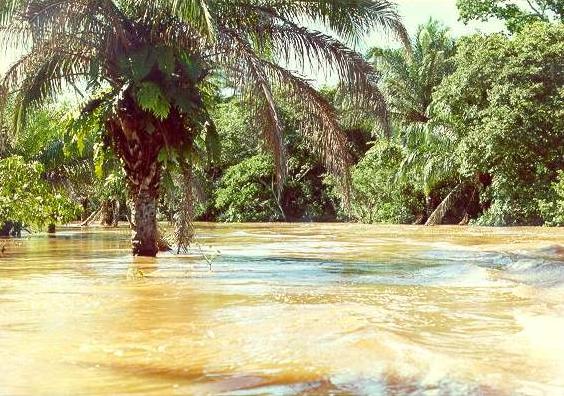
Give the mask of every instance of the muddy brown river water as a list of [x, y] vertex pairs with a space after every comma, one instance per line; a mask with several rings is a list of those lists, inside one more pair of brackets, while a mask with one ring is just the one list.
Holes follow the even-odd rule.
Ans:
[[40, 234], [20, 241], [0, 242], [8, 248], [0, 263], [0, 395], [324, 395], [564, 395], [564, 229], [520, 228], [419, 227], [312, 224], [286, 225], [277, 224], [229, 225], [198, 224], [198, 246], [189, 257], [165, 254], [156, 259], [135, 259], [128, 256], [128, 230], [62, 229], [54, 239]]

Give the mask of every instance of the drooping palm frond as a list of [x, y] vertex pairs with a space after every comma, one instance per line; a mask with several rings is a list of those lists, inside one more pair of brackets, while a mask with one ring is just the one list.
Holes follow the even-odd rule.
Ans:
[[384, 92], [389, 99], [390, 111], [394, 120], [404, 126], [416, 123], [424, 123], [429, 121], [429, 107], [432, 101], [432, 95], [435, 88], [439, 85], [443, 78], [453, 71], [452, 57], [455, 50], [455, 43], [448, 30], [436, 21], [432, 20], [419, 27], [411, 43], [412, 51], [411, 55], [407, 55], [404, 51], [393, 49], [372, 49], [369, 53], [373, 60], [375, 66], [383, 71], [385, 81], [383, 85]]
[[277, 180], [277, 189], [278, 197], [281, 197], [283, 181], [287, 175], [287, 155], [284, 140], [284, 127], [281, 120], [275, 103], [273, 94], [264, 76], [261, 79], [257, 80], [257, 84], [253, 91], [249, 94], [249, 100], [255, 104], [254, 111], [254, 121], [257, 128], [262, 131], [267, 146], [273, 155]]
[[[282, 25], [273, 27], [271, 36], [273, 37], [274, 45], [279, 44], [279, 58], [288, 63], [293, 62], [305, 67], [307, 63], [311, 64], [324, 65], [326, 69], [336, 73], [339, 82], [338, 87], [339, 94], [347, 99], [346, 105], [351, 108], [361, 109], [373, 114], [380, 120], [382, 129], [386, 134], [390, 134], [387, 106], [384, 98], [378, 86], [380, 75], [361, 55], [347, 47], [332, 37], [317, 31], [312, 31], [287, 21]], [[287, 47], [287, 43], [291, 43], [291, 53]]]
[[452, 178], [457, 178], [457, 160], [454, 155], [456, 146], [458, 142], [456, 137], [450, 129], [440, 126], [429, 124], [414, 124], [404, 129], [402, 138], [407, 154], [398, 171], [398, 177], [400, 178], [418, 181], [427, 195], [442, 181]]
[[405, 28], [401, 23], [395, 3], [385, 0], [357, 0], [353, 1], [331, 0], [310, 1], [306, 0], [276, 0], [271, 3], [271, 7], [276, 9], [279, 13], [288, 19], [295, 20], [305, 19], [327, 27], [340, 36], [354, 43], [358, 41], [362, 36], [374, 29], [387, 29], [393, 32], [404, 42], [408, 42], [408, 35]]
[[347, 146], [347, 139], [339, 124], [334, 107], [316, 90], [305, 80], [294, 75], [287, 70], [270, 62], [268, 72], [273, 80], [277, 82], [295, 107], [302, 110], [303, 116], [301, 129], [305, 136], [311, 139], [313, 146], [318, 150], [325, 162], [326, 169], [341, 176], [345, 175], [346, 171], [351, 160]]
[[5, 0], [0, 3], [0, 25], [5, 25], [12, 21], [17, 13], [21, 12], [21, 11], [25, 4], [25, 0]]
[[3, 80], [5, 96], [2, 100], [7, 100], [7, 93], [9, 88], [15, 88], [14, 103], [14, 117], [15, 132], [19, 131], [26, 117], [27, 109], [40, 104], [56, 96], [62, 92], [66, 84], [71, 85], [76, 83], [82, 77], [86, 76], [88, 71], [84, 65], [83, 55], [79, 53], [74, 54], [51, 51], [44, 51], [47, 53], [33, 52], [23, 58], [8, 70]]
[[[267, 81], [279, 91], [298, 109], [302, 109], [302, 133], [312, 141], [312, 145], [321, 155], [325, 162], [327, 169], [343, 176], [350, 159], [347, 153], [347, 140], [339, 125], [334, 107], [305, 80], [273, 62], [261, 58], [252, 51], [250, 46], [237, 37], [233, 37], [233, 47], [236, 52], [242, 54], [234, 65], [230, 57], [225, 59], [227, 73], [237, 80], [242, 86], [257, 80], [257, 72], [263, 77], [263, 85]], [[275, 122], [275, 108], [270, 98], [271, 122]], [[266, 97], [272, 96], [269, 92]], [[264, 99], [268, 103], [269, 99]]]
[[343, 97], [347, 97], [343, 104], [358, 110], [362, 110], [376, 115], [385, 134], [390, 133], [386, 102], [377, 85], [381, 75], [359, 54], [328, 34], [302, 27], [283, 14], [267, 7], [251, 6], [249, 12], [255, 12], [256, 16], [251, 24], [242, 26], [240, 30], [248, 36], [250, 44], [263, 40], [257, 47], [266, 48], [270, 56], [269, 60], [273, 60], [278, 63], [297, 65], [302, 68], [309, 66], [321, 71], [334, 73], [338, 78], [338, 88]]

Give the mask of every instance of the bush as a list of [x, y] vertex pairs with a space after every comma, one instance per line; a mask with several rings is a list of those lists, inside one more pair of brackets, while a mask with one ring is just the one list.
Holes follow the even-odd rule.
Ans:
[[30, 226], [42, 227], [49, 224], [55, 224], [66, 223], [75, 217], [79, 209], [70, 199], [61, 193], [54, 190], [47, 182], [42, 179], [43, 166], [36, 162], [26, 162], [22, 157], [14, 156], [0, 160], [0, 224], [10, 221], [17, 222]]
[[358, 221], [369, 223], [412, 223], [424, 209], [424, 197], [422, 192], [409, 181], [399, 180], [397, 175], [400, 165], [404, 158], [404, 152], [401, 146], [386, 141], [382, 141], [373, 146], [359, 163], [352, 169], [352, 188], [351, 215]]
[[274, 167], [272, 157], [263, 154], [259, 154], [228, 168], [219, 182], [219, 186], [215, 193], [215, 206], [220, 212], [219, 217], [220, 221], [237, 222], [274, 221], [282, 218], [274, 197], [273, 177]]
[[564, 171], [560, 170], [558, 174], [558, 179], [552, 186], [553, 199], [549, 200], [539, 200], [538, 203], [539, 209], [547, 226], [564, 226]]
[[480, 192], [484, 213], [477, 223], [485, 225], [542, 225], [544, 216], [538, 203], [552, 194], [549, 187], [557, 178], [556, 170], [562, 167], [562, 142], [564, 138], [564, 110], [562, 106], [564, 74], [559, 72], [563, 68], [564, 41], [564, 26], [560, 24], [534, 23], [525, 27], [517, 34], [510, 38], [502, 34], [471, 36], [460, 40], [456, 57], [456, 71], [446, 78], [434, 94], [433, 114], [455, 131], [461, 141], [454, 155], [460, 161], [459, 172], [467, 178], [472, 179], [479, 175], [486, 175], [493, 181]]

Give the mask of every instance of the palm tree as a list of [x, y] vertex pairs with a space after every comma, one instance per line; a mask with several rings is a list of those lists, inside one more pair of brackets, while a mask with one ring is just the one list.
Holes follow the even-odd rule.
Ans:
[[301, 26], [297, 21], [320, 24], [352, 44], [372, 28], [384, 28], [392, 31], [405, 41], [407, 36], [392, 2], [385, 0], [214, 0], [161, 0], [157, 1], [125, 0], [4, 0], [0, 10], [0, 27], [4, 32], [8, 43], [29, 50], [7, 72], [2, 83], [5, 98], [14, 92], [16, 107], [16, 125], [25, 122], [26, 111], [71, 87], [84, 87], [93, 98], [85, 105], [84, 114], [96, 116], [105, 127], [104, 140], [122, 161], [134, 203], [135, 229], [132, 241], [134, 255], [153, 256], [157, 253], [156, 205], [164, 162], [175, 161], [190, 170], [192, 161], [192, 149], [196, 141], [205, 140], [210, 148], [216, 146], [217, 135], [207, 111], [208, 87], [214, 77], [221, 76], [237, 87], [240, 94], [251, 101], [257, 126], [274, 155], [279, 189], [286, 174], [286, 158], [282, 135], [283, 129], [274, 99], [275, 92], [286, 96], [306, 114], [302, 129], [323, 159], [328, 170], [346, 179], [348, 156], [345, 137], [337, 120], [335, 110], [306, 80], [287, 68], [289, 64], [301, 67], [308, 63], [326, 66], [339, 75], [339, 90], [348, 94], [356, 107], [369, 108], [378, 113], [386, 126], [387, 116], [383, 98], [377, 87], [378, 75], [362, 57], [333, 36]]
[[[449, 30], [433, 19], [419, 27], [411, 43], [411, 52], [400, 49], [385, 49], [373, 48], [369, 53], [375, 66], [383, 70], [383, 90], [389, 104], [390, 114], [398, 128], [398, 137], [408, 153], [399, 170], [400, 177], [418, 181], [426, 195], [426, 216], [434, 221], [439, 221], [443, 218], [433, 211], [431, 193], [440, 183], [458, 179], [456, 160], [453, 155], [458, 139], [455, 133], [432, 118], [433, 91], [439, 86], [443, 79], [454, 71], [455, 42], [449, 34]], [[448, 196], [448, 203], [453, 204], [459, 185]], [[440, 209], [448, 208], [447, 204]]]
[[431, 105], [433, 92], [446, 76], [454, 72], [453, 56], [455, 52], [455, 42], [449, 33], [448, 28], [443, 27], [438, 21], [430, 19], [427, 23], [419, 26], [415, 36], [411, 41], [411, 51], [407, 52], [402, 49], [386, 49], [374, 48], [369, 51], [369, 55], [372, 59], [375, 67], [382, 70], [384, 75], [383, 83], [385, 95], [389, 102], [390, 112], [396, 122], [403, 126], [429, 122], [429, 106]]
[[[457, 195], [464, 186], [458, 171], [458, 163], [455, 154], [459, 140], [452, 130], [441, 125], [437, 125], [430, 121], [428, 123], [406, 126], [404, 130], [403, 143], [406, 150], [406, 155], [399, 168], [398, 175], [400, 179], [416, 181], [421, 186], [426, 199], [425, 215], [427, 219], [426, 225], [440, 224], [446, 213], [456, 201]], [[438, 212], [432, 197], [433, 192], [444, 183], [455, 183], [456, 187], [452, 189], [451, 193], [439, 204], [440, 208]]]

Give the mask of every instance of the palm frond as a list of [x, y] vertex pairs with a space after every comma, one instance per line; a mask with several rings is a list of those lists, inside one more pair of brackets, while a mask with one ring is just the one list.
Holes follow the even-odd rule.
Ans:
[[223, 32], [232, 39], [232, 48], [238, 54], [235, 63], [231, 57], [224, 58], [225, 66], [238, 82], [239, 85], [256, 85], [256, 70], [260, 67], [268, 81], [268, 83], [282, 93], [303, 115], [302, 131], [306, 137], [310, 139], [314, 148], [322, 157], [328, 170], [341, 176], [346, 174], [345, 170], [350, 162], [350, 156], [347, 149], [347, 139], [338, 122], [335, 108], [317, 91], [304, 79], [295, 75], [291, 72], [271, 61], [262, 59], [255, 54], [248, 43], [243, 42], [240, 37], [234, 35], [228, 31]]
[[386, 29], [394, 33], [404, 42], [409, 38], [399, 16], [395, 3], [385, 0], [357, 0], [353, 1], [331, 0], [310, 1], [306, 0], [276, 0], [272, 6], [282, 15], [293, 20], [300, 20], [304, 19], [324, 25], [340, 36], [351, 42], [355, 43], [363, 36], [375, 29]]
[[91, 59], [81, 51], [77, 51], [67, 47], [62, 42], [57, 45], [34, 49], [9, 68], [0, 84], [0, 92], [5, 93], [1, 96], [7, 97], [13, 92], [15, 96], [15, 111], [14, 109], [16, 132], [24, 121], [28, 108], [39, 105], [62, 92], [66, 84], [75, 84], [80, 78], [87, 75]]

